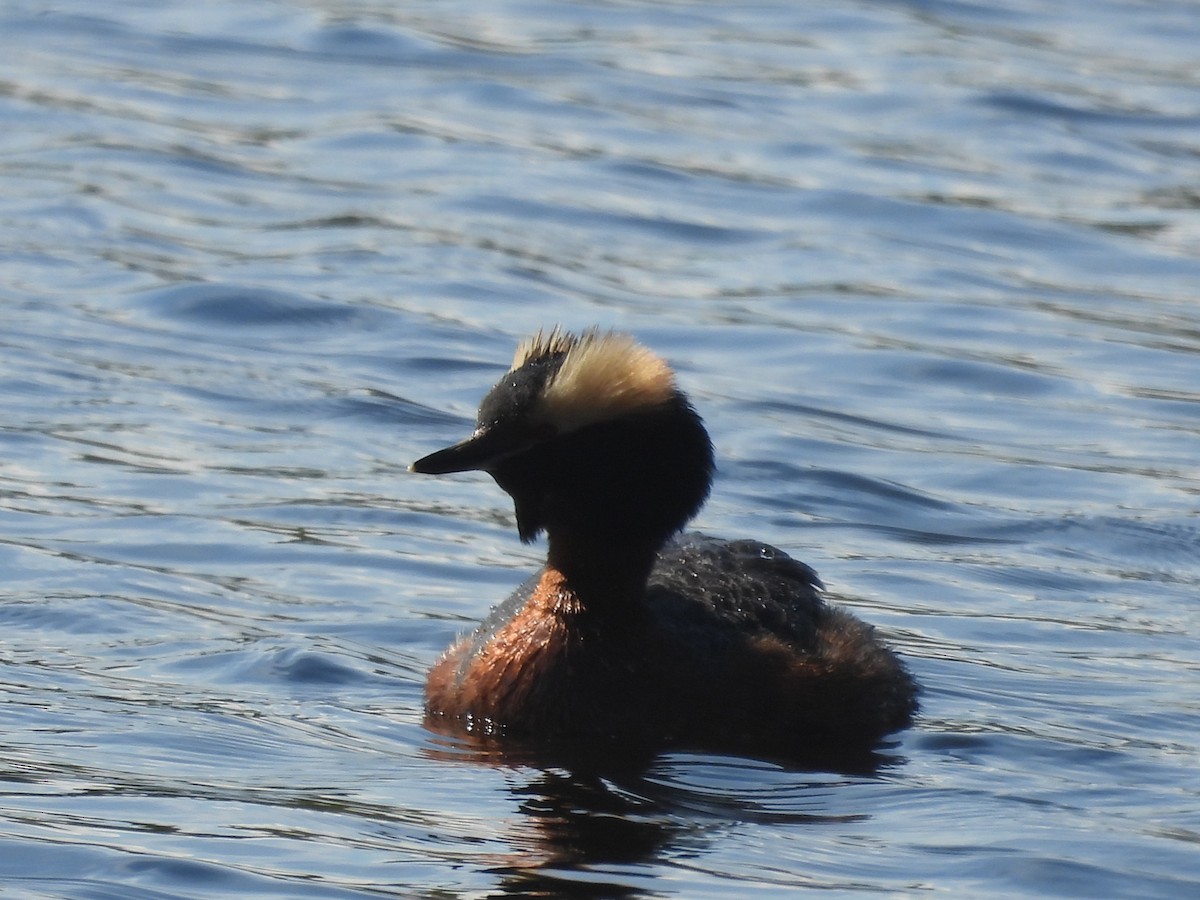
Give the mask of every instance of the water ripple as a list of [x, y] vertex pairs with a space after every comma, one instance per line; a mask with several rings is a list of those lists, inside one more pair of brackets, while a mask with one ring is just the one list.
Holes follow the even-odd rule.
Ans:
[[[68, 3], [0, 9], [7, 51], [0, 63], [0, 232], [7, 255], [0, 279], [0, 628], [3, 632], [0, 894], [125, 897], [434, 895], [791, 896], [806, 888], [898, 894], [1185, 896], [1200, 883], [1192, 763], [1196, 754], [1197, 419], [1195, 293], [1200, 274], [1197, 18], [1192, 4], [604, 4], [461, 7], [326, 0], [297, 5]], [[721, 466], [702, 529], [769, 540], [815, 565], [833, 592], [894, 642], [924, 685], [923, 719], [865, 766], [804, 773], [768, 761], [679, 753], [629, 766], [554, 766], [535, 753], [470, 751], [421, 728], [422, 675], [444, 646], [538, 566], [541, 550], [516, 541], [511, 506], [486, 476], [420, 479], [406, 465], [469, 430], [480, 394], [500, 375], [518, 337], [552, 323], [627, 327], [669, 357], [712, 432]]]

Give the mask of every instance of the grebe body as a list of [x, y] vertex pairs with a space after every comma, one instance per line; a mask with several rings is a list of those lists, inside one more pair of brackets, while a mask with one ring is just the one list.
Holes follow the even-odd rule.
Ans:
[[411, 465], [416, 473], [486, 470], [514, 500], [519, 533], [526, 542], [545, 530], [549, 546], [545, 566], [493, 611], [476, 631], [454, 643], [427, 676], [426, 715], [432, 727], [484, 736], [542, 740], [613, 740], [645, 745], [801, 755], [840, 749], [868, 749], [886, 734], [909, 725], [916, 708], [916, 684], [896, 656], [859, 619], [825, 602], [816, 572], [776, 548], [749, 540], [728, 541], [680, 531], [705, 501], [712, 480], [713, 454], [706, 430], [664, 361], [625, 335], [589, 331], [578, 337], [556, 331], [521, 344], [511, 369], [483, 400], [472, 436]]

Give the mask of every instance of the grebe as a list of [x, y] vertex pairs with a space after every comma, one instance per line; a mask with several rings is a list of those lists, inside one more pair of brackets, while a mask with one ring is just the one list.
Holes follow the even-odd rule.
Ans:
[[577, 336], [554, 329], [519, 344], [511, 369], [482, 400], [474, 432], [463, 441], [413, 462], [410, 471], [427, 474], [484, 470], [513, 498], [519, 537], [528, 543], [544, 530], [549, 544], [545, 566], [488, 616], [477, 631], [453, 644], [430, 671], [426, 686], [426, 721], [439, 730], [530, 739], [611, 739], [654, 746], [789, 754], [871, 748], [886, 734], [909, 725], [917, 708], [915, 683], [895, 654], [877, 639], [871, 626], [824, 602], [815, 570], [768, 545], [748, 540], [725, 541], [693, 533], [677, 535], [708, 497], [714, 470], [713, 449], [704, 426], [664, 360], [626, 335], [592, 329]]

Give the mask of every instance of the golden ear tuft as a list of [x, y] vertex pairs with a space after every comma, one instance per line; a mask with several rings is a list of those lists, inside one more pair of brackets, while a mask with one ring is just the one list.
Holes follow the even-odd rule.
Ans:
[[667, 403], [676, 393], [675, 377], [665, 360], [627, 335], [590, 329], [577, 338], [554, 329], [545, 339], [539, 331], [527, 354], [536, 355], [539, 347], [546, 347], [542, 352], [567, 351], [561, 366], [548, 383], [539, 402], [539, 412], [561, 432]]

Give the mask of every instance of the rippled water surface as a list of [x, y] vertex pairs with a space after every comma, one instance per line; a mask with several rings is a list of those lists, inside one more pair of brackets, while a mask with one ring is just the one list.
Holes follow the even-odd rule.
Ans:
[[[1183, 897], [1200, 892], [1200, 557], [1200, 53], [1200, 6], [1180, 3], [426, 3], [422, 2], [17, 3], [0, 8], [0, 653], [0, 893], [23, 897], [406, 896], [785, 897], [807, 888], [851, 894]], [[460, 435], [521, 336], [551, 323], [626, 328], [668, 357], [711, 428], [722, 468], [699, 528], [769, 540], [816, 566], [838, 600], [881, 628], [924, 684], [923, 714], [871, 775], [798, 770], [769, 761], [673, 752], [642, 771], [591, 774], [468, 749], [421, 726], [423, 674], [444, 646], [536, 567], [541, 548], [518, 543], [508, 501], [486, 477], [418, 478], [407, 463]]]

